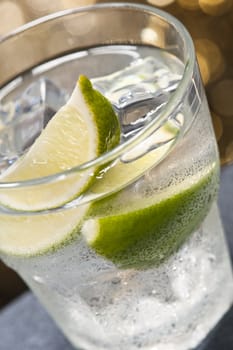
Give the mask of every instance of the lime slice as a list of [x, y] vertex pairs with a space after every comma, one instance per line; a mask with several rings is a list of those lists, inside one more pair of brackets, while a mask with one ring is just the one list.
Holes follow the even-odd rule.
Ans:
[[[47, 176], [69, 169], [96, 157], [109, 150], [119, 143], [120, 135], [119, 123], [110, 103], [98, 92], [93, 89], [89, 80], [81, 75], [68, 103], [58, 111], [32, 146], [29, 151], [14, 164], [1, 176], [0, 181], [4, 182], [21, 181]], [[79, 232], [83, 218], [91, 206], [87, 204], [82, 206], [61, 211], [51, 212], [37, 213], [14, 215], [0, 214], [1, 225], [0, 244], [0, 249], [3, 253], [24, 256], [30, 256], [52, 251], [61, 246], [68, 244]], [[100, 169], [89, 169], [88, 171], [78, 174], [74, 173], [68, 177], [57, 182], [49, 182], [45, 185], [15, 189], [1, 190], [0, 201], [6, 206], [22, 210], [36, 210], [54, 207], [71, 199], [84, 191], [91, 183], [94, 176], [90, 177]]]
[[48, 252], [50, 253], [68, 244], [75, 238], [77, 238], [80, 231], [80, 226], [84, 216], [85, 216], [90, 205], [85, 205], [85, 206], [74, 208], [61, 212], [55, 212], [47, 214], [33, 215], [18, 215], [17, 216], [0, 214], [1, 225], [0, 244], [0, 252], [10, 255], [28, 257], [43, 254]]
[[[81, 164], [93, 159], [116, 146], [119, 142], [120, 136], [120, 129], [118, 120], [111, 105], [108, 100], [97, 91], [93, 89], [89, 80], [84, 76], [80, 76], [76, 86], [67, 104], [61, 108], [51, 120], [32, 146], [26, 154], [17, 161], [2, 174], [0, 178], [0, 182], [15, 182], [28, 180], [47, 176], [68, 170]], [[95, 174], [100, 169], [91, 169], [81, 173], [73, 173], [57, 182], [48, 182], [39, 186], [29, 186], [24, 188], [1, 190], [0, 197], [0, 201], [2, 205], [19, 210], [27, 210], [32, 211], [56, 207], [74, 198], [80, 194], [90, 186]]]
[[216, 192], [217, 182], [217, 173], [215, 169], [210, 169], [192, 176], [189, 176], [182, 182], [158, 193], [151, 194], [142, 199], [141, 195], [134, 192], [127, 191], [123, 191], [109, 199], [100, 200], [89, 212], [90, 218], [85, 221], [82, 227], [82, 233], [88, 245], [92, 248], [99, 254], [119, 265], [127, 267], [131, 266], [144, 267], [153, 264], [159, 264], [177, 249], [197, 226], [201, 223], [208, 211]]

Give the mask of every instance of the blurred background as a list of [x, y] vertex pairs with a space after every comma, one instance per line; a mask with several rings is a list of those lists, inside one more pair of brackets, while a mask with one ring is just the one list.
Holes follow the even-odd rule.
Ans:
[[[222, 165], [225, 166], [233, 162], [233, 0], [159, 0], [129, 1], [128, 2], [142, 3], [160, 8], [172, 14], [180, 20], [186, 27], [192, 36], [196, 50], [197, 57], [211, 112], [216, 136], [218, 142]], [[43, 0], [0, 0], [0, 11], [1, 15], [0, 30], [0, 37], [20, 26], [39, 17], [61, 10], [98, 3], [112, 1], [90, 0], [57, 0], [53, 1]], [[4, 306], [13, 299], [24, 291], [27, 288], [17, 275], [0, 262], [0, 308]]]

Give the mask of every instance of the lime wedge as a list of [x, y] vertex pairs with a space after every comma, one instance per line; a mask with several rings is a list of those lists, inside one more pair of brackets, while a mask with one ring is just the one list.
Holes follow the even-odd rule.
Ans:
[[91, 209], [89, 213], [89, 218], [84, 223], [81, 231], [88, 245], [101, 255], [119, 265], [127, 267], [131, 266], [144, 267], [153, 264], [159, 264], [176, 250], [201, 222], [206, 215], [212, 202], [215, 197], [217, 184], [217, 171], [212, 168], [192, 176], [188, 176], [185, 180], [175, 186], [171, 186], [159, 193], [150, 194], [143, 199], [140, 195], [134, 192], [126, 191], [122, 191], [111, 198], [102, 200], [96, 203]]
[[[23, 181], [51, 175], [69, 169], [94, 158], [109, 150], [118, 144], [120, 139], [120, 130], [119, 123], [110, 103], [98, 92], [93, 89], [89, 80], [81, 75], [68, 103], [58, 111], [26, 154], [13, 164], [0, 178], [1, 182]], [[78, 235], [83, 218], [91, 206], [87, 204], [82, 206], [54, 212], [35, 213], [15, 215], [0, 214], [1, 225], [0, 244], [0, 251], [4, 253], [22, 256], [31, 256], [53, 251], [59, 247], [67, 244]], [[99, 172], [98, 168], [81, 173], [74, 173], [70, 176], [57, 182], [49, 182], [45, 185], [15, 189], [1, 190], [0, 195], [0, 201], [3, 205], [20, 210], [28, 210], [32, 211], [54, 207], [66, 202], [81, 193], [90, 186], [94, 178], [93, 174]]]
[[74, 208], [61, 212], [55, 212], [47, 214], [33, 215], [15, 215], [17, 216], [0, 214], [1, 227], [0, 242], [0, 252], [10, 255], [28, 257], [43, 254], [48, 252], [50, 253], [68, 244], [75, 238], [77, 238], [80, 231], [81, 222], [86, 214], [89, 207], [89, 205], [85, 205], [85, 206]]
[[[61, 108], [51, 120], [26, 154], [17, 161], [2, 174], [0, 178], [0, 182], [15, 182], [29, 180], [44, 177], [68, 170], [97, 157], [116, 146], [119, 142], [120, 138], [120, 129], [117, 117], [109, 101], [97, 91], [93, 89], [90, 81], [84, 76], [80, 76], [76, 86], [67, 104]], [[95, 174], [100, 169], [91, 169], [81, 173], [73, 173], [57, 182], [51, 182], [37, 186], [29, 186], [24, 188], [1, 190], [0, 197], [0, 201], [2, 205], [19, 210], [26, 210], [33, 211], [56, 207], [67, 202], [80, 194], [90, 186]]]

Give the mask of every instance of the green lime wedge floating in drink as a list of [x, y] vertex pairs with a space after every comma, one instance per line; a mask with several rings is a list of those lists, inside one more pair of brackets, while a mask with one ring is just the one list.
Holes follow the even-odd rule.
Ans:
[[69, 209], [69, 210], [37, 215], [8, 215], [0, 214], [1, 229], [0, 242], [0, 251], [4, 254], [26, 257], [34, 256], [52, 252], [71, 242], [74, 237], [77, 238], [83, 218], [87, 213], [90, 205], [85, 205], [81, 207]]
[[[0, 182], [21, 181], [49, 175], [71, 168], [96, 157], [116, 146], [120, 139], [120, 128], [118, 120], [111, 105], [106, 98], [92, 88], [90, 81], [81, 75], [68, 103], [57, 112], [27, 153], [12, 165], [0, 178]], [[14, 215], [0, 214], [1, 227], [0, 244], [0, 250], [5, 253], [23, 256], [32, 256], [56, 249], [62, 245], [69, 243], [73, 236], [77, 237], [82, 220], [89, 208], [89, 204], [79, 207], [75, 207], [65, 211], [53, 212], [28, 215]], [[74, 174], [64, 181], [31, 187], [23, 186], [23, 190], [12, 189], [1, 190], [0, 201], [3, 205], [20, 210], [28, 210], [32, 211], [54, 207], [69, 200], [89, 187], [95, 178], [89, 174], [97, 173], [100, 169], [90, 169], [86, 173]]]
[[160, 192], [156, 192], [148, 197], [142, 198], [139, 194], [131, 192], [123, 191], [114, 196], [110, 199], [105, 199], [96, 203], [89, 212], [90, 218], [85, 221], [82, 228], [82, 233], [88, 245], [99, 254], [117, 264], [122, 266], [145, 267], [151, 264], [158, 264], [171, 255], [200, 224], [206, 215], [216, 194], [217, 182], [217, 172], [214, 167], [191, 176], [187, 176], [185, 180]]
[[[84, 76], [80, 76], [75, 88], [67, 104], [60, 109], [47, 125], [40, 135], [26, 154], [17, 161], [2, 174], [0, 178], [0, 182], [15, 182], [29, 180], [47, 176], [68, 170], [97, 157], [116, 146], [119, 142], [120, 138], [120, 128], [117, 116], [108, 100], [97, 91], [93, 89], [90, 81]], [[57, 182], [50, 182], [46, 184], [38, 186], [24, 187], [23, 189], [1, 190], [0, 197], [0, 203], [5, 206], [19, 210], [28, 210], [32, 211], [55, 207], [67, 202], [81, 193], [88, 188], [93, 180], [95, 174], [98, 170], [93, 168], [81, 173], [74, 173]]]

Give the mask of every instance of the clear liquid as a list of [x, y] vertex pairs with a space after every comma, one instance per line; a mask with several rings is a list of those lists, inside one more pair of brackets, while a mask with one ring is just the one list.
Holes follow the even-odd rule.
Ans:
[[[233, 296], [232, 276], [228, 255], [216, 207], [214, 204], [208, 216], [199, 228], [186, 242], [180, 250], [158, 267], [151, 267], [145, 270], [129, 269], [120, 269], [111, 262], [95, 254], [81, 239], [53, 253], [37, 257], [24, 259], [5, 257], [7, 263], [18, 271], [49, 311], [63, 331], [75, 346], [92, 350], [99, 349], [126, 350], [145, 349], [168, 350], [186, 350], [195, 348], [224, 314], [232, 302]], [[179, 61], [166, 52], [146, 47], [116, 47], [102, 47], [64, 57], [36, 68], [21, 78], [21, 82], [12, 91], [6, 90], [7, 94], [5, 101], [10, 100], [21, 93], [25, 86], [42, 76], [46, 76], [69, 93], [75, 84], [73, 77], [82, 73], [94, 79], [124, 69], [130, 62], [149, 56], [156, 58], [158, 69], [165, 68], [167, 81], [174, 80], [183, 73], [183, 67]], [[129, 198], [136, 189], [139, 193], [152, 179], [154, 183], [153, 191], [184, 181], [186, 178], [211, 166], [216, 160], [216, 150], [207, 116], [207, 105], [204, 100], [190, 132], [161, 164], [127, 189]], [[124, 127], [129, 126], [135, 115], [125, 114], [121, 122]], [[108, 97], [119, 103], [119, 96], [114, 93]], [[162, 90], [162, 96], [171, 97], [165, 86]]]

